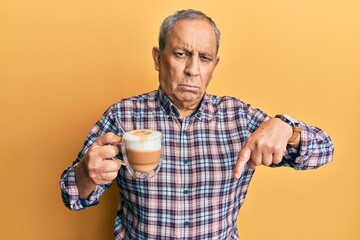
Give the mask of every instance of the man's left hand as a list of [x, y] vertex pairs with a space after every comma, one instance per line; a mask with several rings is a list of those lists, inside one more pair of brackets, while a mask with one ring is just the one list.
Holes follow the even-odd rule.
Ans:
[[287, 144], [292, 135], [292, 127], [288, 124], [277, 118], [272, 118], [261, 124], [248, 138], [240, 152], [234, 169], [234, 175], [236, 179], [239, 179], [247, 162], [250, 168], [254, 169], [256, 167], [260, 165], [268, 166], [272, 164], [277, 164], [281, 162], [284, 153], [286, 149]]

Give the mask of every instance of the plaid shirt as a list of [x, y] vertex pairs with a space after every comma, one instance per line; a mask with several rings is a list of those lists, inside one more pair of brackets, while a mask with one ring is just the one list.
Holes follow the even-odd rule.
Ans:
[[[206, 94], [196, 112], [182, 120], [177, 109], [162, 91], [158, 90], [153, 92], [121, 100], [109, 108], [91, 130], [82, 150], [71, 167], [65, 170], [60, 181], [63, 199], [66, 206], [74, 210], [80, 210], [97, 204], [101, 195], [112, 184], [97, 186], [88, 199], [80, 199], [76, 185], [74, 169], [88, 147], [100, 136], [109, 131], [122, 135], [116, 124], [116, 118], [120, 120], [126, 131], [145, 128], [162, 131], [164, 140], [162, 167], [154, 178], [144, 180], [133, 179], [125, 167], [121, 168], [116, 179], [120, 190], [120, 203], [115, 220], [114, 233], [116, 239], [238, 239], [236, 222], [239, 211], [244, 201], [254, 171], [246, 166], [240, 180], [234, 180], [233, 169], [240, 150], [248, 137], [261, 123], [270, 117], [233, 97], [220, 97]], [[302, 121], [301, 145], [299, 150], [289, 147], [285, 153], [282, 161], [278, 166], [290, 166], [296, 169], [314, 169], [332, 160], [333, 145], [328, 135], [318, 128], [306, 125]]]

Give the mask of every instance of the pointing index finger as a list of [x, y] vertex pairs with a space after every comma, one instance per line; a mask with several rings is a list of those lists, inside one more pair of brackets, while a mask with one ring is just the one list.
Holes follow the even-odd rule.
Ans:
[[234, 168], [234, 176], [236, 179], [240, 179], [241, 175], [246, 164], [249, 160], [251, 155], [251, 151], [249, 148], [245, 147], [243, 148], [242, 148], [239, 154], [236, 164]]

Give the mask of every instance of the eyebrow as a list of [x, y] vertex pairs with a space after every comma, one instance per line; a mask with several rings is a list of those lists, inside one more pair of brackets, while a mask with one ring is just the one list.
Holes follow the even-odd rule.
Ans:
[[[179, 50], [187, 52], [192, 54], [194, 52], [185, 47], [174, 47], [174, 51], [178, 51]], [[199, 51], [198, 54], [200, 56], [204, 56], [204, 55], [208, 56], [212, 56], [212, 54], [210, 52], [206, 51]], [[216, 55], [215, 53], [214, 55]]]

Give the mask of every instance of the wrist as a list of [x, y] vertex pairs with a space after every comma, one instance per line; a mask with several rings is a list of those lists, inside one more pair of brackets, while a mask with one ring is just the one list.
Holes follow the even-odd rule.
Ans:
[[288, 145], [289, 145], [295, 148], [299, 148], [300, 144], [301, 136], [301, 128], [299, 127], [294, 127], [293, 129], [293, 133], [291, 137], [288, 141]]
[[300, 122], [296, 119], [288, 115], [283, 114], [279, 114], [274, 117], [280, 119], [290, 127], [291, 127], [291, 132], [289, 135], [288, 141], [288, 145], [290, 145], [296, 148], [298, 148], [300, 144], [300, 135], [301, 131]]
[[76, 185], [78, 189], [79, 193], [81, 199], [85, 199], [88, 198], [88, 197], [96, 187], [97, 185], [93, 183], [92, 179], [90, 178], [86, 169], [86, 165], [84, 163], [82, 159], [76, 166], [75, 171], [75, 179]]

